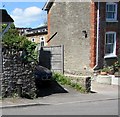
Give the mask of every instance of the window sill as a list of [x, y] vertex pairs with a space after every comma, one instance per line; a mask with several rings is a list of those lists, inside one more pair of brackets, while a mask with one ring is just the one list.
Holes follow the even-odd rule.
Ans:
[[114, 54], [108, 54], [104, 56], [104, 59], [111, 58], [116, 58], [118, 56]]
[[115, 23], [113, 22], [117, 23], [119, 21], [117, 20], [106, 20], [106, 22], [112, 22]]

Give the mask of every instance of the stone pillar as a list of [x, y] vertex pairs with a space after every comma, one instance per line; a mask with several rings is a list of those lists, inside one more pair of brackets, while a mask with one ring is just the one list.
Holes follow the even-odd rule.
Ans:
[[91, 90], [91, 77], [86, 77], [86, 78], [85, 85], [86, 83], [85, 89], [86, 87], [86, 92], [90, 92]]

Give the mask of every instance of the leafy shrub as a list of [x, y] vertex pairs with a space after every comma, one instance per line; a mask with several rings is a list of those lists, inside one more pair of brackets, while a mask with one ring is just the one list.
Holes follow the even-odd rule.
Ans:
[[118, 60], [116, 62], [115, 61], [113, 65], [109, 66], [104, 66], [103, 69], [100, 70], [103, 72], [110, 73], [114, 74], [116, 71], [117, 73], [120, 66], [119, 57]]
[[109, 67], [104, 67], [104, 68], [100, 70], [103, 72], [109, 72], [110, 71]]
[[59, 73], [54, 73], [53, 75], [53, 79], [60, 83], [62, 85], [68, 85], [72, 87], [78, 91], [82, 92], [83, 93], [87, 92], [86, 91], [80, 84], [72, 82], [73, 81], [69, 78]]
[[[24, 36], [20, 36], [17, 30], [17, 28], [16, 30], [14, 24], [11, 24], [11, 26], [9, 30], [5, 34], [2, 38], [3, 40], [3, 47], [7, 48], [6, 49], [18, 51], [18, 52], [22, 51], [22, 60], [25, 61], [30, 62], [34, 60], [37, 61], [37, 57], [38, 55], [36, 51], [35, 50], [35, 49], [37, 45], [36, 43], [30, 41]], [[5, 26], [2, 27], [5, 28]]]
[[114, 64], [114, 67], [117, 72], [118, 70], [118, 69], [120, 66], [119, 60], [118, 62], [117, 60]]

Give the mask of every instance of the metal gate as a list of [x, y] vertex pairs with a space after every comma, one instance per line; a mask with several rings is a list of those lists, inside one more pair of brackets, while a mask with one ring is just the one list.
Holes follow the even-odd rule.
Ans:
[[62, 45], [58, 45], [60, 46], [50, 46], [48, 47], [44, 46], [46, 47], [41, 47], [41, 48], [39, 52], [39, 63], [40, 65], [45, 67], [51, 70], [52, 71], [57, 72], [64, 73], [64, 46]]

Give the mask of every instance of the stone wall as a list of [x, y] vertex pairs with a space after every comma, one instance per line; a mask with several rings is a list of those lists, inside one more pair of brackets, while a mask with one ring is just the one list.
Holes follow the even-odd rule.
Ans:
[[[89, 65], [90, 63], [90, 22], [90, 3], [88, 2], [55, 2], [51, 8], [48, 15], [49, 15], [50, 19], [49, 24], [50, 22], [50, 38], [56, 31], [57, 33], [57, 35], [50, 41], [50, 45], [59, 45], [63, 44], [64, 46], [64, 68], [66, 73], [70, 73], [79, 74], [85, 72], [91, 72], [91, 69]], [[87, 36], [85, 37], [84, 31], [88, 32], [87, 33]]]
[[18, 79], [21, 79], [22, 83], [22, 96], [29, 96], [31, 98], [35, 97], [37, 95], [35, 94], [36, 88], [34, 80], [33, 72], [32, 72], [34, 67], [29, 63], [23, 63], [20, 56], [20, 52], [17, 52], [13, 50], [10, 50], [4, 49], [3, 54], [3, 71], [2, 86], [1, 85], [2, 89], [2, 97], [10, 97], [16, 95], [14, 94], [18, 94], [18, 84], [17, 86]]
[[80, 87], [81, 85], [83, 89], [87, 92], [91, 92], [91, 76], [84, 76], [70, 75], [64, 75], [68, 77], [66, 78], [68, 78], [72, 81], [71, 82], [76, 84], [76, 83], [80, 85]]
[[[2, 53], [2, 46], [1, 42], [2, 38], [0, 36], [0, 87], [1, 85], [2, 75], [2, 56], [1, 51]], [[0, 88], [0, 97], [2, 95], [1, 92], [1, 86]]]

